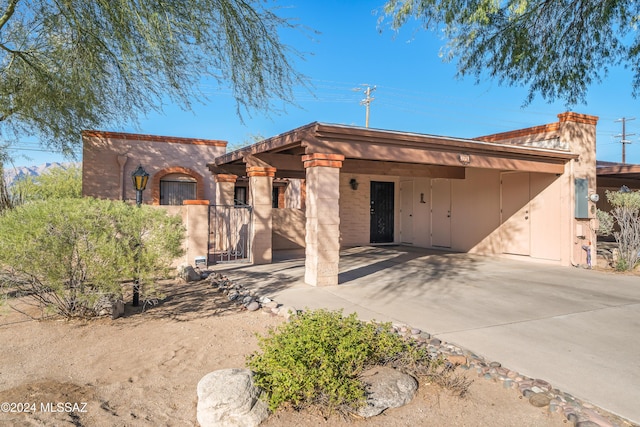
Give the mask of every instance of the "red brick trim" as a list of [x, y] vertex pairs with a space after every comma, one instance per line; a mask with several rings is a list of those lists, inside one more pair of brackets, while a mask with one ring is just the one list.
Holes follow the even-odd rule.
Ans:
[[191, 177], [196, 180], [196, 196], [198, 200], [204, 200], [204, 179], [199, 173], [191, 169], [179, 166], [165, 168], [153, 174], [151, 187], [152, 191], [153, 205], [160, 205], [160, 182], [163, 177], [170, 174], [180, 173]]
[[227, 141], [219, 140], [211, 140], [195, 138], [190, 138], [154, 135], [114, 132], [90, 130], [82, 131], [82, 137], [92, 138], [109, 139], [132, 140], [143, 141], [185, 144], [227, 147]]
[[551, 133], [559, 131], [561, 123], [570, 122], [593, 125], [597, 124], [599, 117], [590, 115], [576, 113], [574, 112], [566, 112], [564, 113], [558, 114], [559, 122], [511, 131], [474, 138], [472, 139], [485, 142], [497, 142], [524, 137], [531, 135], [547, 133]]
[[302, 156], [302, 160], [305, 168], [314, 167], [324, 167], [341, 168], [345, 157], [344, 155], [338, 154], [312, 153], [314, 154], [306, 155]]
[[498, 142], [537, 134], [557, 132], [560, 128], [560, 124], [556, 122], [556, 123], [547, 124], [511, 131], [474, 138], [472, 139], [485, 142]]
[[214, 174], [215, 182], [229, 182], [234, 183], [236, 182], [238, 177], [237, 175], [229, 174]]
[[274, 177], [277, 169], [276, 168], [268, 167], [252, 166], [248, 166], [246, 169], [248, 177]]
[[183, 205], [208, 205], [211, 203], [207, 200], [183, 200]]
[[585, 124], [596, 125], [600, 117], [585, 114], [581, 114], [573, 112], [566, 112], [564, 113], [558, 114], [559, 121], [561, 122], [568, 122], [568, 121]]

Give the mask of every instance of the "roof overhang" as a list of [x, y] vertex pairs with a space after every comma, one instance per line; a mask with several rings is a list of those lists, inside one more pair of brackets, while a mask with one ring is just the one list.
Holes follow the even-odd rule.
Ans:
[[596, 169], [598, 184], [599, 187], [618, 187], [622, 185], [626, 185], [633, 188], [640, 188], [640, 165], [634, 164], [627, 164], [611, 162], [598, 161]]
[[301, 156], [315, 153], [340, 154], [345, 157], [341, 171], [353, 173], [371, 173], [372, 166], [377, 174], [463, 178], [465, 168], [482, 168], [563, 174], [565, 163], [579, 156], [568, 151], [439, 136], [321, 123], [315, 122], [218, 157], [208, 165], [212, 172], [243, 174], [245, 163], [260, 162], [278, 169], [277, 176], [305, 176]]

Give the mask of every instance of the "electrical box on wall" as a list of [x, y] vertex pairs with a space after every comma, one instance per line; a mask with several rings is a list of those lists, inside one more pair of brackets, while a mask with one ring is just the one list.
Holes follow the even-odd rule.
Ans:
[[575, 178], [575, 218], [582, 219], [589, 219], [588, 204], [588, 180], [584, 178]]

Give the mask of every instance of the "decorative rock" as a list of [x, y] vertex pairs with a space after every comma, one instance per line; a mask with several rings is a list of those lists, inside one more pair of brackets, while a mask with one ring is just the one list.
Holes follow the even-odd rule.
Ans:
[[230, 291], [227, 296], [228, 300], [231, 301], [236, 300], [240, 295], [237, 291], [233, 290], [234, 291]]
[[498, 368], [502, 366], [500, 362], [496, 362], [494, 361], [489, 364], [490, 367], [494, 368]]
[[549, 389], [551, 388], [550, 384], [546, 381], [539, 379], [535, 379], [534, 381], [534, 385], [539, 387]]
[[357, 414], [363, 417], [370, 417], [378, 415], [388, 408], [393, 408], [402, 406], [408, 403], [413, 399], [418, 387], [417, 381], [411, 376], [400, 372], [392, 368], [378, 366], [362, 373], [362, 380], [365, 385], [367, 396], [367, 401], [366, 406], [358, 409]]
[[434, 339], [431, 339], [430, 344], [434, 346], [439, 346], [441, 344], [441, 340], [436, 338], [432, 338]]
[[411, 331], [412, 336], [413, 335], [417, 335], [421, 334], [422, 331], [420, 329], [415, 328], [411, 329]]
[[121, 300], [117, 300], [112, 303], [112, 319], [116, 319], [124, 315], [125, 309], [124, 302]]
[[259, 309], [260, 308], [260, 304], [258, 302], [254, 301], [251, 301], [246, 307], [248, 311], [255, 311]]
[[250, 303], [254, 301], [254, 298], [248, 295], [242, 299], [242, 303], [245, 307], [249, 305]]
[[422, 332], [421, 331], [420, 336], [426, 340], [427, 340], [431, 339], [431, 335], [430, 334], [425, 332]]
[[201, 276], [200, 275], [192, 266], [188, 265], [184, 265], [179, 267], [179, 277], [180, 277], [187, 282], [197, 281], [201, 280]]
[[259, 398], [262, 391], [253, 384], [252, 371], [245, 369], [226, 369], [209, 373], [200, 380], [197, 387], [198, 402], [197, 407], [197, 420], [202, 427], [215, 426], [231, 427], [240, 426], [252, 427], [257, 426], [268, 417], [267, 404]]
[[271, 303], [272, 301], [271, 299], [265, 296], [263, 296], [259, 298], [258, 301], [259, 302], [264, 305], [264, 304]]
[[543, 393], [534, 393], [536, 394], [532, 394], [529, 398], [529, 403], [534, 406], [537, 407], [544, 407], [549, 405], [551, 400], [548, 396]]
[[532, 390], [528, 389], [525, 389], [521, 391], [523, 396], [527, 398], [528, 398], [535, 394]]
[[601, 415], [591, 408], [594, 406], [583, 402], [583, 409], [582, 413], [586, 416], [588, 421], [592, 421], [593, 422], [600, 427], [614, 427], [614, 424]]
[[575, 427], [602, 427], [601, 425], [597, 423], [590, 420], [587, 420], [583, 421], [578, 421], [575, 425]]

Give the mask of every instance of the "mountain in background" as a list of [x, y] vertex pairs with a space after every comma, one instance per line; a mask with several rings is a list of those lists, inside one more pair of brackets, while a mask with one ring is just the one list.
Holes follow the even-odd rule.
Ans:
[[49, 162], [36, 166], [9, 167], [5, 165], [4, 176], [9, 187], [16, 181], [27, 176], [32, 176], [34, 177], [39, 176], [54, 168], [60, 167], [66, 169], [73, 166], [78, 166], [82, 163], [76, 162], [66, 162], [62, 163], [56, 162]]

